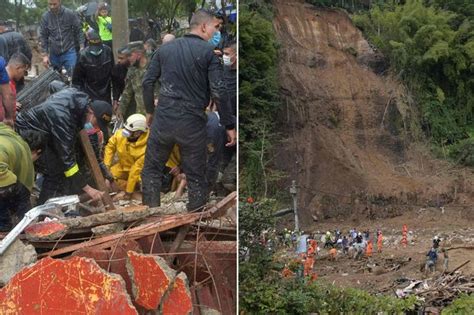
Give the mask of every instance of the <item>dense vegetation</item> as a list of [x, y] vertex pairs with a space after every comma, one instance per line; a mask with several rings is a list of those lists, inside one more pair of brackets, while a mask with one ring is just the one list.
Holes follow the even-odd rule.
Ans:
[[265, 196], [268, 195], [270, 182], [279, 176], [268, 167], [269, 161], [268, 151], [275, 138], [274, 116], [279, 104], [277, 76], [277, 49], [271, 21], [271, 11], [266, 3], [259, 1], [241, 1], [239, 23], [240, 27], [239, 72], [239, 119], [240, 169], [239, 180], [242, 194]]
[[449, 145], [453, 156], [458, 156], [458, 161], [469, 165], [472, 161], [472, 157], [462, 160], [461, 156], [466, 150], [461, 147], [470, 145], [474, 124], [474, 21], [472, 13], [473, 5], [467, 1], [434, 1], [408, 0], [404, 5], [382, 5], [354, 16], [354, 21], [365, 33], [373, 44], [389, 57], [392, 69], [411, 89], [416, 98], [421, 114], [421, 124], [426, 135], [436, 144], [441, 147]]

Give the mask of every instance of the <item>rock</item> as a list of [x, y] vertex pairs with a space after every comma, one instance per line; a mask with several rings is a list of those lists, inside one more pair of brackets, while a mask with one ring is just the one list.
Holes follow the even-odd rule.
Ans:
[[18, 239], [13, 242], [0, 258], [0, 287], [5, 285], [14, 275], [24, 267], [25, 267], [37, 261], [37, 254], [34, 247], [31, 245], [25, 245]]
[[93, 233], [97, 236], [99, 236], [116, 233], [122, 231], [124, 228], [124, 224], [122, 223], [113, 223], [111, 224], [103, 225], [95, 227], [91, 229]]

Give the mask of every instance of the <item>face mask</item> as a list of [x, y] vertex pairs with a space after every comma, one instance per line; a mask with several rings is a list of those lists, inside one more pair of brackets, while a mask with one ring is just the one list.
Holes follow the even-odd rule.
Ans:
[[84, 125], [84, 129], [87, 130], [89, 130], [94, 129], [94, 128], [91, 122], [86, 122]]
[[221, 35], [220, 31], [216, 31], [216, 33], [215, 31], [212, 37], [208, 42], [214, 46], [215, 48], [218, 45], [221, 39]]
[[233, 65], [232, 64], [231, 57], [227, 55], [223, 55], [223, 61], [224, 65], [229, 66]]
[[123, 137], [128, 138], [130, 137], [132, 133], [128, 130], [127, 129], [123, 129], [122, 132]]

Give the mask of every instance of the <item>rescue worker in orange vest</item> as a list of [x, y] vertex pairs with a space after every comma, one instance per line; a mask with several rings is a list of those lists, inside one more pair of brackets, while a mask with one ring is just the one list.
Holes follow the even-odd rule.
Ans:
[[383, 236], [381, 230], [378, 230], [377, 237], [377, 252], [380, 253], [382, 252], [383, 240]]
[[[105, 149], [104, 158], [104, 163], [113, 176], [120, 189], [126, 192], [120, 195], [129, 200], [137, 185], [141, 180], [140, 175], [144, 164], [145, 154], [149, 132], [146, 121], [146, 117], [141, 114], [134, 114], [129, 116], [123, 129], [118, 130], [109, 140]], [[177, 168], [180, 162], [178, 148], [175, 146], [166, 165], [172, 169]], [[113, 159], [117, 153], [116, 161]]]
[[370, 240], [368, 240], [367, 245], [366, 251], [366, 255], [367, 257], [371, 257], [372, 256], [373, 246], [372, 241]]

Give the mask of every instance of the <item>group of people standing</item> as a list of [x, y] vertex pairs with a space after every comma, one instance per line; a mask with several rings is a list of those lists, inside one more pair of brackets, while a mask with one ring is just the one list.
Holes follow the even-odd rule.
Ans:
[[[20, 217], [31, 207], [29, 195], [34, 185], [35, 172], [42, 175], [36, 184], [40, 189], [38, 204], [43, 204], [48, 198], [70, 194], [84, 194], [95, 201], [101, 199], [106, 192], [98, 190], [93, 183], [78, 139], [82, 129], [87, 133], [106, 181], [111, 189], [122, 188], [125, 197], [131, 198], [133, 192], [140, 189], [143, 194], [143, 205], [160, 206], [160, 195], [165, 185], [165, 179], [170, 175], [175, 178], [181, 188], [187, 187], [190, 211], [202, 209], [215, 186], [218, 173], [233, 167], [233, 178], [235, 183], [236, 105], [236, 86], [237, 48], [235, 42], [226, 42], [220, 51], [212, 41], [222, 26], [222, 20], [212, 12], [202, 9], [195, 12], [191, 20], [189, 33], [178, 39], [168, 33], [163, 39], [163, 44], [154, 51], [148, 51], [142, 41], [131, 42], [115, 51], [117, 59], [116, 64], [106, 34], [111, 30], [112, 22], [107, 16], [107, 6], [99, 5], [97, 18], [98, 30], [91, 26], [85, 33], [77, 14], [61, 5], [61, 0], [48, 0], [49, 10], [43, 15], [41, 23], [41, 40], [44, 65], [66, 70], [71, 75], [71, 85], [53, 81], [50, 87], [50, 95], [46, 101], [29, 109], [22, 110], [10, 120], [3, 118], [0, 123], [0, 216], [0, 228], [9, 229], [10, 210], [14, 209]], [[123, 126], [110, 135], [112, 118], [123, 122]], [[1, 84], [9, 77], [0, 62]], [[8, 139], [11, 147], [2, 146]], [[16, 186], [25, 188], [21, 194]], [[3, 101], [10, 102], [6, 93]], [[235, 184], [226, 187], [235, 189]]]

